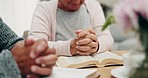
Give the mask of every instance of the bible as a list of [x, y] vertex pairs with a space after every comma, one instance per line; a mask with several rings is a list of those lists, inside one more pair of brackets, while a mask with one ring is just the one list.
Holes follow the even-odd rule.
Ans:
[[119, 65], [123, 65], [122, 56], [120, 56], [111, 52], [107, 51], [100, 53], [95, 53], [90, 56], [70, 56], [72, 57], [62, 56], [58, 57], [58, 59], [56, 63], [56, 64], [58, 67], [71, 68], [84, 68], [99, 67], [106, 67]]

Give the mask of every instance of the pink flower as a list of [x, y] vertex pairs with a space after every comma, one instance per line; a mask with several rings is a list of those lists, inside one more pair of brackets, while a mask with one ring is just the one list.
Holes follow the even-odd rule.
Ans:
[[139, 13], [144, 17], [148, 19], [148, 8], [147, 10], [148, 6], [148, 0], [124, 0], [120, 1], [115, 7], [114, 10], [114, 14], [116, 22], [120, 24], [122, 27], [123, 25], [124, 30], [127, 31], [133, 28], [137, 30], [139, 28], [138, 21], [138, 16], [137, 14]]

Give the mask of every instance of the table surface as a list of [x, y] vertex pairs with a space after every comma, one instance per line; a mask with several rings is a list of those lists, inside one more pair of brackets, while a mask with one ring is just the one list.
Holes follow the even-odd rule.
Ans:
[[[101, 77], [99, 78], [116, 78], [111, 75], [111, 70], [115, 68], [119, 67], [121, 66], [112, 66], [114, 67], [110, 67], [100, 68], [93, 68], [98, 70], [97, 71], [100, 73]], [[122, 55], [128, 51], [111, 51], [114, 53], [119, 54], [117, 55]]]

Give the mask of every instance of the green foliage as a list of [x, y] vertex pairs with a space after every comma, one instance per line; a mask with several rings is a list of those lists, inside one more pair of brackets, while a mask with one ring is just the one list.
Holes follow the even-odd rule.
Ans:
[[110, 25], [115, 22], [115, 20], [113, 16], [109, 16], [109, 17], [106, 21], [101, 30], [103, 31]]
[[148, 78], [148, 73], [147, 75], [148, 69], [148, 19], [147, 19], [140, 14], [138, 14], [138, 19], [139, 27], [139, 31], [138, 32], [140, 37], [140, 41], [144, 49], [145, 55], [145, 60], [144, 58], [143, 62], [139, 68], [137, 68], [135, 72], [130, 78]]

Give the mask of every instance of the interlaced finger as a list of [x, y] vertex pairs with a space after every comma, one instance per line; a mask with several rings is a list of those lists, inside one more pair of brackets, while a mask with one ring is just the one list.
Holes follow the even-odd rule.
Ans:
[[93, 39], [88, 38], [84, 38], [79, 40], [78, 40], [76, 44], [79, 45], [85, 45], [93, 41], [91, 40]]
[[76, 46], [77, 50], [85, 52], [89, 51], [91, 48], [90, 46], [77, 46], [77, 48]]
[[98, 47], [98, 42], [92, 42], [88, 44], [87, 45], [93, 48]]
[[97, 41], [97, 36], [93, 34], [89, 34], [85, 37], [88, 38], [89, 38], [93, 40], [93, 41]]
[[77, 39], [85, 37], [88, 33], [89, 32], [83, 31], [79, 33], [79, 35], [78, 33], [76, 37]]
[[80, 55], [89, 55], [96, 52], [96, 48], [92, 48], [92, 49], [86, 52], [78, 51], [77, 53]]

